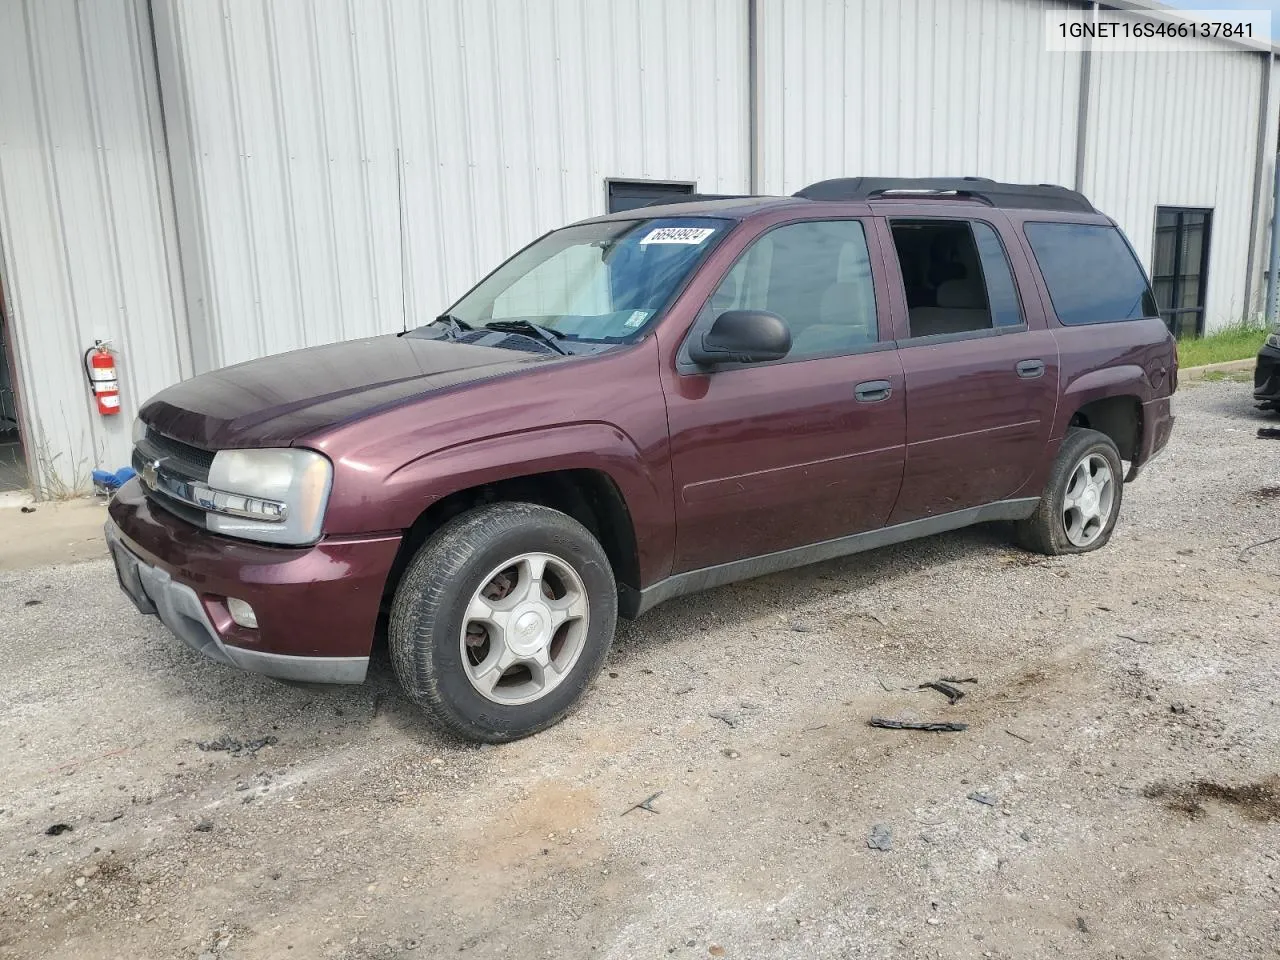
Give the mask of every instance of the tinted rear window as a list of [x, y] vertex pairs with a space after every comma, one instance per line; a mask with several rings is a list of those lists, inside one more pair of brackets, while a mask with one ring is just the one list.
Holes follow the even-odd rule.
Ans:
[[1024, 229], [1048, 289], [1055, 311], [1062, 323], [1070, 325], [1110, 322], [1158, 316], [1158, 310], [1142, 270], [1125, 240], [1115, 227], [1070, 223], [1026, 223]]

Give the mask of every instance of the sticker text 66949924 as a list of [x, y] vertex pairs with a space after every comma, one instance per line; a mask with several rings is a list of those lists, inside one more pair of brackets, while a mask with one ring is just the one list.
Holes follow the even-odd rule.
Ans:
[[660, 227], [653, 229], [638, 242], [642, 245], [651, 244], [678, 244], [699, 245], [715, 232], [715, 228], [683, 227]]

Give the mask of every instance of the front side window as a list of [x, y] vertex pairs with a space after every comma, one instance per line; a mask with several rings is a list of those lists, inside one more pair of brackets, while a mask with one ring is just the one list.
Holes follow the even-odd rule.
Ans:
[[1059, 222], [1027, 222], [1024, 230], [1046, 285], [1056, 314], [1063, 324], [1072, 325], [1120, 321], [1158, 316], [1155, 300], [1139, 264], [1120, 232], [1113, 226]]
[[787, 359], [851, 352], [878, 340], [876, 305], [868, 248], [863, 224], [856, 220], [802, 222], [778, 227], [758, 238], [736, 262], [709, 300], [698, 323], [709, 323], [716, 315], [731, 310], [759, 310], [774, 313], [785, 321], [792, 333], [792, 347]]
[[585, 223], [552, 232], [514, 256], [451, 307], [447, 314], [471, 329], [522, 322], [538, 324], [567, 341], [618, 342], [638, 333], [667, 306], [684, 282], [731, 227], [731, 220], [701, 217], [671, 217]]

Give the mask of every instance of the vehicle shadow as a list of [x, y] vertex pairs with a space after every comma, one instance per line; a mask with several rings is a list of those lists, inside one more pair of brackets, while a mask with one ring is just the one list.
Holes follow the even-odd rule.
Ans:
[[[654, 644], [674, 644], [690, 637], [693, 631], [714, 622], [717, 629], [741, 627], [769, 616], [784, 622], [803, 618], [805, 607], [834, 595], [855, 595], [859, 590], [880, 587], [923, 569], [939, 567], [979, 554], [992, 554], [1021, 550], [1012, 544], [1011, 524], [988, 523], [743, 581], [666, 602], [633, 622], [620, 621], [616, 642], [608, 663], [623, 666], [642, 648], [649, 648]], [[904, 587], [899, 602], [912, 604], [917, 587]]]

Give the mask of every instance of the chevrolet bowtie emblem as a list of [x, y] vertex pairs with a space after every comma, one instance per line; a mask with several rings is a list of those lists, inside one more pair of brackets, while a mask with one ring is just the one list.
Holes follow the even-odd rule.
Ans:
[[150, 488], [155, 489], [158, 483], [158, 471], [162, 460], [157, 459], [146, 463], [142, 467], [140, 473], [143, 483]]

